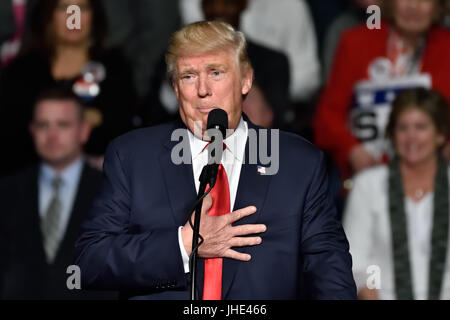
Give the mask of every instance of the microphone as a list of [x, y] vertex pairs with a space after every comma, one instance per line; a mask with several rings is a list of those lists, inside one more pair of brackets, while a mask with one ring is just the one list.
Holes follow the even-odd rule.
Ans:
[[[207, 124], [207, 132], [211, 132], [211, 141], [208, 147], [210, 151], [208, 154], [208, 163], [203, 169], [200, 178], [200, 182], [204, 182], [209, 184], [210, 188], [214, 187], [217, 177], [218, 168], [222, 158], [223, 150], [223, 141], [226, 136], [226, 131], [228, 128], [228, 117], [226, 112], [222, 109], [217, 108], [212, 110], [208, 115]], [[216, 155], [216, 151], [218, 152]]]
[[207, 122], [207, 130], [212, 129], [216, 129], [220, 131], [222, 138], [223, 139], [226, 135], [226, 131], [228, 128], [228, 118], [227, 114], [223, 109], [217, 108], [209, 112]]

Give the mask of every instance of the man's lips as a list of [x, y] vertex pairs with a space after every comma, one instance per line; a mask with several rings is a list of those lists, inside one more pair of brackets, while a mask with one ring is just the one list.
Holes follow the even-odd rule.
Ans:
[[208, 113], [212, 110], [216, 108], [217, 107], [206, 106], [202, 106], [204, 107], [199, 107], [196, 109], [202, 113]]

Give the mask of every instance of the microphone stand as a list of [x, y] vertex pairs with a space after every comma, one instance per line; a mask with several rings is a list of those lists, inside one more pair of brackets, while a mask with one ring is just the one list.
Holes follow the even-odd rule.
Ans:
[[202, 172], [200, 176], [200, 184], [199, 191], [197, 199], [197, 204], [195, 208], [194, 222], [192, 244], [192, 252], [190, 261], [191, 283], [191, 300], [199, 300], [198, 293], [196, 289], [197, 277], [197, 262], [198, 254], [197, 256], [198, 247], [199, 229], [200, 225], [201, 211], [203, 201], [203, 197], [205, 192], [206, 186], [206, 181], [202, 181], [202, 176], [204, 176], [206, 172], [207, 165], [203, 167]]
[[208, 194], [214, 186], [216, 181], [218, 169], [218, 164], [211, 163], [213, 164], [208, 164], [203, 167], [199, 180], [200, 182], [199, 192], [197, 198], [195, 209], [193, 228], [192, 249], [190, 260], [191, 282], [191, 300], [199, 300], [198, 293], [196, 288], [197, 284], [197, 267], [198, 251], [199, 230], [200, 226], [201, 210], [204, 196], [206, 196], [205, 191], [207, 184], [211, 185], [208, 191]]

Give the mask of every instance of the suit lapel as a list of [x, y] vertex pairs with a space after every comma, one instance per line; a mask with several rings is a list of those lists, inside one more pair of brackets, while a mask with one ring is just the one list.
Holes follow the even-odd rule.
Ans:
[[[165, 150], [159, 159], [169, 200], [174, 221], [174, 223], [178, 226], [184, 225], [192, 212], [193, 206], [197, 195], [195, 187], [192, 164], [181, 164], [177, 165], [172, 162], [171, 155], [172, 150], [180, 141], [171, 141], [171, 136], [172, 132], [170, 132], [164, 145], [165, 146]], [[188, 154], [189, 161], [191, 161], [189, 142], [187, 130], [184, 130], [186, 134], [182, 138], [187, 148], [183, 149], [190, 154]], [[175, 125], [173, 129], [186, 129], [179, 120]]]
[[[245, 150], [245, 163], [242, 164], [238, 187], [233, 211], [244, 208], [248, 206], [254, 206], [258, 209], [256, 213], [238, 221], [233, 225], [251, 224], [255, 224], [259, 223], [260, 215], [264, 206], [264, 203], [267, 196], [268, 187], [270, 182], [271, 176], [258, 174], [258, 165], [261, 165], [259, 156], [257, 158], [257, 163], [249, 163], [251, 157], [249, 157], [249, 146], [250, 140], [248, 137]], [[239, 266], [246, 263], [239, 261], [225, 258], [223, 261], [223, 280], [222, 297], [226, 299]], [[258, 131], [259, 128], [253, 125], [244, 114], [244, 119], [247, 121], [249, 129]], [[244, 253], [248, 252], [248, 248], [237, 248], [236, 250]], [[259, 136], [257, 135], [258, 146], [257, 150], [259, 155]], [[270, 146], [267, 147], [270, 153]]]
[[[21, 216], [24, 218], [17, 222], [22, 226], [17, 230], [21, 230], [28, 238], [23, 239], [23, 243], [31, 244], [35, 245], [36, 250], [31, 250], [28, 252], [30, 260], [45, 262], [46, 260], [43, 244], [43, 236], [41, 230], [41, 220], [39, 212], [39, 200], [38, 185], [39, 167], [37, 165], [31, 169], [30, 173], [26, 175], [27, 181], [23, 181], [23, 196], [24, 204], [23, 211], [18, 209], [23, 212], [15, 212], [19, 218]], [[22, 237], [18, 237], [19, 241]]]
[[[171, 131], [164, 144], [165, 150], [160, 157], [160, 164], [163, 174], [166, 188], [171, 208], [171, 211], [175, 225], [180, 226], [184, 225], [193, 212], [193, 206], [197, 196], [194, 179], [192, 164], [185, 164], [175, 165], [171, 158], [171, 153], [173, 149], [180, 141], [171, 141]], [[197, 264], [198, 268], [197, 277], [197, 286], [200, 298], [202, 296], [204, 265], [204, 259], [198, 257]], [[185, 129], [185, 134], [182, 138], [186, 147], [184, 150], [189, 153], [188, 158], [192, 161], [188, 136], [186, 128], [179, 119], [175, 124], [174, 129], [180, 128]]]

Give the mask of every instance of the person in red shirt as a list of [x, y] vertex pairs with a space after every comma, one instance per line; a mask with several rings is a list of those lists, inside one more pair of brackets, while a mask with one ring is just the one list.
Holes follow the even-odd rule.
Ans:
[[[394, 0], [384, 2], [383, 13], [383, 21], [380, 29], [370, 30], [365, 24], [348, 30], [342, 36], [335, 57], [331, 73], [320, 99], [314, 124], [315, 142], [321, 148], [330, 153], [340, 170], [342, 177], [346, 178], [368, 167], [375, 165], [381, 161], [366, 150], [360, 140], [353, 135], [349, 125], [349, 114], [355, 86], [359, 82], [370, 79], [370, 74], [373, 63], [381, 58], [389, 62], [389, 78], [406, 77], [411, 74], [428, 74], [431, 79], [431, 87], [443, 95], [446, 99], [450, 101], [450, 62], [447, 58], [450, 51], [450, 31], [439, 26], [445, 11], [445, 1], [439, 0]], [[444, 150], [447, 159], [450, 159], [450, 144]]]

